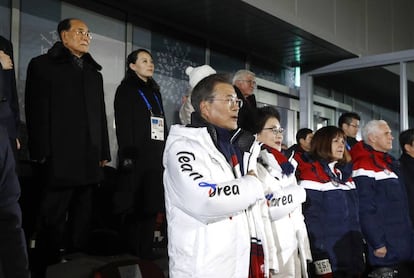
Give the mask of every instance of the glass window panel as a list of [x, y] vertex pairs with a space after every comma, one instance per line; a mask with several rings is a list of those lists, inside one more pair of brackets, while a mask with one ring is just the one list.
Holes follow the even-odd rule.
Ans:
[[[202, 47], [167, 36], [163, 34], [153, 32], [151, 38], [151, 51], [155, 64], [155, 71], [154, 78], [160, 86], [165, 112], [167, 125], [170, 126], [171, 124], [179, 122], [178, 113], [180, 107], [182, 103], [183, 96], [187, 94], [188, 88], [188, 77], [185, 73], [185, 70], [188, 66], [201, 65], [205, 63], [205, 51]], [[140, 42], [134, 41], [134, 45], [144, 45]]]
[[140, 27], [134, 26], [133, 29], [133, 50], [137, 49], [142, 48], [149, 50], [151, 49], [151, 31], [148, 30]]
[[[256, 76], [266, 80], [281, 84], [286, 85], [285, 78], [285, 72], [281, 69], [263, 65], [258, 61], [252, 61], [251, 65], [251, 69], [256, 75]], [[292, 76], [292, 80], [290, 83], [294, 82], [294, 71]]]
[[407, 65], [407, 71], [408, 89], [408, 103], [409, 123], [409, 128], [414, 128], [414, 61], [412, 62], [408, 62]]
[[233, 75], [235, 72], [241, 69], [245, 69], [246, 67], [245, 62], [242, 58], [236, 57], [233, 55], [228, 55], [222, 52], [217, 51], [212, 49], [210, 57], [210, 64], [217, 72], [224, 73], [229, 73]]
[[[58, 35], [56, 30], [58, 22], [60, 21], [60, 3], [52, 0], [41, 0], [37, 1], [25, 0], [21, 1], [19, 51], [19, 65], [17, 81], [18, 95], [21, 102], [24, 102], [24, 89], [26, 78], [26, 73], [28, 64], [32, 58], [40, 55], [46, 53], [49, 48], [58, 40]], [[24, 109], [21, 109], [22, 116], [22, 120], [25, 121], [24, 113]]]

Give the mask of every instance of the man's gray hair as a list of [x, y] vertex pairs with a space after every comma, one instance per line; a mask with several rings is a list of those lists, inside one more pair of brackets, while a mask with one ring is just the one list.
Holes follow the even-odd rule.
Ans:
[[365, 125], [361, 132], [362, 139], [363, 139], [367, 144], [369, 135], [373, 134], [377, 134], [379, 131], [379, 127], [382, 125], [388, 125], [386, 121], [382, 120], [371, 120]]
[[241, 69], [243, 70], [238, 70], [234, 75], [232, 82], [234, 85], [237, 80], [244, 80], [245, 77], [250, 75], [251, 76], [255, 77], [256, 76], [255, 73], [252, 72], [246, 69]]

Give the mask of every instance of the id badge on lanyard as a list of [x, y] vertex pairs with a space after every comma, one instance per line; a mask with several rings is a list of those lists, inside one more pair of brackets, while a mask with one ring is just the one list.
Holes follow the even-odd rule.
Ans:
[[[144, 101], [151, 115], [150, 117], [151, 137], [152, 140], [164, 141], [165, 140], [164, 127], [165, 121], [164, 123], [164, 118], [161, 114], [161, 116], [155, 116], [152, 111], [152, 107], [151, 105], [144, 94], [141, 90], [138, 90], [140, 95]], [[153, 94], [155, 99], [157, 103], [162, 114], [163, 114], [163, 110], [160, 102], [158, 98], [154, 92]]]
[[151, 130], [151, 139], [155, 140], [164, 141], [164, 118], [155, 116], [152, 115], [150, 118], [151, 124], [150, 122]]

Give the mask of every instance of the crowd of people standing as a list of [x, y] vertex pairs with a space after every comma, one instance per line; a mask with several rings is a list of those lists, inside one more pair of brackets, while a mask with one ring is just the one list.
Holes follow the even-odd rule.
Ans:
[[20, 146], [18, 135], [19, 114], [13, 63], [12, 45], [0, 37], [0, 273], [8, 277], [45, 277], [47, 267], [60, 262], [65, 253], [84, 252], [88, 247], [94, 189], [104, 178], [103, 169], [111, 159], [117, 160], [117, 186], [112, 198], [113, 212], [125, 251], [144, 260], [152, 260], [157, 256], [153, 252], [154, 231], [160, 216], [166, 215], [168, 234], [169, 277], [332, 277], [336, 278], [387, 277], [414, 277], [414, 175], [414, 128], [402, 132], [399, 138], [402, 154], [399, 160], [390, 155], [393, 137], [386, 121], [370, 119], [362, 129], [362, 141], [357, 140], [361, 118], [355, 111], [342, 114], [337, 126], [327, 126], [316, 131], [304, 127], [296, 133], [297, 143], [286, 151], [282, 150], [284, 128], [278, 111], [271, 106], [258, 107], [254, 93], [256, 86], [255, 73], [245, 69], [237, 71], [231, 80], [227, 74], [219, 74], [208, 65], [187, 68], [190, 90], [180, 112], [181, 123], [167, 128], [162, 99], [162, 89], [153, 78], [155, 66], [151, 53], [145, 49], [134, 50], [127, 57], [125, 77], [116, 90], [114, 105], [118, 154], [114, 159], [110, 155], [101, 67], [88, 52], [92, 36], [85, 22], [75, 18], [61, 20], [57, 28], [60, 40], [53, 45], [46, 54], [33, 58], [28, 65], [25, 92], [25, 109], [30, 156], [41, 176], [42, 188], [39, 211], [35, 223], [36, 261], [29, 262], [19, 202], [20, 189], [15, 168], [16, 154]]

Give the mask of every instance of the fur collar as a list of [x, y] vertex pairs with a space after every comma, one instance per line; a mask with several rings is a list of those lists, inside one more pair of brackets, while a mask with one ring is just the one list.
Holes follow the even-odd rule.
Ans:
[[[63, 42], [58, 41], [48, 50], [47, 55], [53, 60], [54, 60], [59, 63], [65, 63], [72, 60], [72, 55], [70, 51], [61, 43]], [[87, 64], [91, 66], [99, 72], [102, 68], [92, 57], [89, 53], [85, 53], [82, 57], [82, 60], [83, 58], [85, 64]]]

